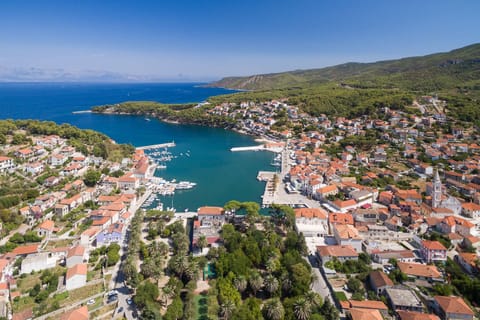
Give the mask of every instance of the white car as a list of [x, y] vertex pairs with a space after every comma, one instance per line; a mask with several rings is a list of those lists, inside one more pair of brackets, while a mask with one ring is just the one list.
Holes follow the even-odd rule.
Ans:
[[131, 305], [133, 301], [132, 298], [127, 298], [126, 301], [128, 305]]
[[95, 299], [90, 299], [89, 301], [88, 299], [87, 305], [93, 305], [95, 303]]

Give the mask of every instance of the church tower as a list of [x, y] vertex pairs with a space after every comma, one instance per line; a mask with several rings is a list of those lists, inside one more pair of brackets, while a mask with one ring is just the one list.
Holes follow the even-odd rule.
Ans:
[[442, 199], [442, 183], [439, 176], [438, 170], [435, 170], [435, 172], [433, 182], [432, 207], [436, 208], [439, 206]]

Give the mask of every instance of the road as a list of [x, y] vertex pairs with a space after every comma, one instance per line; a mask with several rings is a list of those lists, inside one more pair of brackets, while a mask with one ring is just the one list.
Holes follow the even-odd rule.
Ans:
[[312, 267], [312, 270], [315, 276], [315, 279], [312, 284], [312, 290], [320, 295], [324, 300], [327, 299], [333, 304], [335, 304], [334, 300], [332, 298], [330, 290], [322, 274], [319, 269], [318, 262], [315, 256], [314, 255], [310, 255], [305, 259], [307, 259]]
[[[112, 273], [112, 277], [109, 284], [109, 288], [117, 290], [118, 296], [117, 307], [113, 314], [113, 318], [119, 318], [124, 315], [127, 320], [134, 319], [139, 319], [133, 315], [138, 313], [137, 312], [134, 304], [128, 305], [126, 301], [128, 298], [132, 298], [132, 290], [125, 285], [125, 277], [120, 268], [121, 265], [126, 259], [127, 248], [129, 236], [129, 225], [126, 225], [123, 231], [122, 237], [123, 241], [120, 245], [120, 249], [119, 254], [121, 258], [119, 262], [114, 267]], [[152, 191], [147, 190], [143, 196], [139, 199], [134, 207], [130, 210], [134, 215], [141, 206], [150, 195]], [[119, 310], [123, 310], [120, 313]]]

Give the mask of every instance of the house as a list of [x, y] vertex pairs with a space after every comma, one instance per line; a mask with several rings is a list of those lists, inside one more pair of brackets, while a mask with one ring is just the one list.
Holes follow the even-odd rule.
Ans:
[[24, 171], [28, 174], [35, 175], [33, 176], [40, 174], [44, 169], [44, 165], [40, 162], [34, 162], [32, 163], [27, 163], [24, 168]]
[[474, 313], [461, 297], [451, 296], [434, 296], [435, 306], [437, 310], [439, 315], [442, 320], [459, 319], [474, 320]]
[[138, 188], [140, 184], [140, 180], [137, 178], [131, 173], [128, 173], [118, 178], [118, 187], [123, 190], [134, 190]]
[[339, 193], [338, 189], [336, 185], [326, 185], [328, 186], [320, 187], [317, 191], [316, 189], [317, 198], [321, 200], [325, 200], [328, 196], [333, 196]]
[[385, 264], [389, 263], [389, 259], [394, 259], [401, 262], [414, 262], [416, 258], [416, 257], [413, 251], [409, 250], [390, 250], [386, 251], [376, 252], [372, 253], [372, 260], [378, 263]]
[[397, 264], [400, 271], [404, 273], [411, 279], [415, 279], [431, 281], [443, 281], [442, 276], [435, 265], [427, 265], [418, 263], [414, 263], [398, 262]]
[[124, 225], [120, 223], [115, 223], [110, 225], [106, 228], [97, 234], [96, 239], [96, 246], [99, 247], [104, 245], [108, 245], [112, 243], [120, 243], [122, 240]]
[[433, 241], [423, 240], [421, 243], [420, 254], [421, 252], [422, 257], [426, 263], [439, 262], [437, 261], [444, 262], [447, 260], [447, 249], [438, 241]]
[[221, 207], [203, 206], [205, 207], [200, 207], [197, 212], [198, 214], [198, 220], [202, 226], [210, 225], [211, 226], [217, 226], [221, 227], [225, 222], [224, 209]]
[[460, 252], [454, 258], [457, 263], [462, 266], [462, 268], [466, 271], [471, 275], [478, 274], [479, 270], [478, 264], [480, 260], [477, 254], [476, 253]]
[[24, 257], [30, 254], [33, 254], [38, 252], [38, 250], [39, 244], [32, 244], [34, 245], [29, 245], [19, 246], [15, 248], [12, 252], [13, 255], [16, 256], [20, 256]]
[[55, 229], [54, 224], [55, 223], [51, 220], [44, 220], [37, 228], [37, 232], [38, 236], [43, 237], [49, 238], [53, 233]]
[[95, 239], [96, 241], [96, 237], [99, 232], [101, 232], [101, 228], [97, 226], [91, 226], [91, 227], [84, 231], [82, 233], [80, 236], [80, 244], [83, 246], [87, 247], [91, 244], [92, 244]]
[[84, 306], [79, 307], [60, 315], [60, 320], [89, 320], [89, 315], [88, 308], [85, 304]]
[[74, 265], [83, 263], [85, 259], [85, 247], [81, 246], [82, 245], [77, 245], [77, 246], [70, 248], [67, 253], [66, 260], [66, 264], [67, 268], [73, 267]]
[[87, 264], [77, 264], [67, 269], [65, 280], [66, 289], [71, 290], [79, 288], [85, 286], [87, 277]]
[[15, 168], [15, 164], [12, 158], [3, 156], [0, 156], [0, 173], [5, 173], [10, 172]]
[[295, 220], [296, 228], [298, 233], [302, 233], [306, 237], [323, 237], [328, 234], [327, 212], [320, 208], [299, 208], [294, 210], [295, 212]]
[[52, 268], [56, 266], [57, 259], [51, 253], [47, 252], [43, 252], [37, 253], [27, 255], [22, 261], [21, 266], [21, 273], [29, 274], [33, 271], [39, 271]]
[[44, 180], [44, 186], [47, 187], [51, 187], [56, 185], [60, 182], [60, 178], [53, 176], [51, 176]]
[[433, 314], [429, 314], [418, 312], [411, 311], [397, 310], [396, 312], [399, 319], [400, 320], [439, 320], [441, 319], [437, 316]]
[[14, 153], [15, 157], [16, 157], [20, 158], [24, 160], [30, 158], [34, 156], [34, 152], [32, 149], [28, 148], [26, 148], [18, 150]]
[[480, 205], [475, 203], [470, 203], [463, 203], [462, 206], [462, 214], [465, 216], [476, 219], [480, 218]]
[[378, 310], [372, 309], [358, 309], [354, 308], [349, 310], [349, 319], [354, 320], [383, 320], [383, 318], [381, 314]]
[[358, 254], [352, 246], [348, 245], [332, 245], [328, 246], [317, 246], [317, 258], [323, 266], [329, 261], [335, 259], [343, 263], [348, 260], [358, 260]]
[[378, 271], [374, 271], [370, 272], [369, 277], [369, 282], [371, 287], [377, 294], [378, 295], [382, 294], [385, 290], [387, 288], [393, 287], [393, 282], [384, 272], [376, 270]]
[[393, 310], [405, 310], [419, 312], [423, 312], [423, 305], [420, 300], [415, 293], [408, 289], [404, 288], [386, 288], [385, 292], [387, 299]]
[[333, 225], [333, 234], [338, 245], [349, 245], [353, 247], [357, 252], [362, 252], [362, 239], [359, 235], [358, 231], [353, 225], [345, 224], [344, 225], [340, 224]]
[[354, 309], [359, 310], [376, 310], [380, 312], [382, 316], [387, 316], [388, 314], [388, 307], [382, 301], [370, 300], [356, 301], [358, 300], [347, 300], [349, 301], [345, 301], [341, 302], [341, 307], [347, 312]]

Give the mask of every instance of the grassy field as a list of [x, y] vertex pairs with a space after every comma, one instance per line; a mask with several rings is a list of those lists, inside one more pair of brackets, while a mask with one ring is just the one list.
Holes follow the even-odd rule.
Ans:
[[336, 291], [335, 294], [336, 298], [340, 301], [346, 301], [348, 300], [344, 292], [338, 291]]
[[101, 316], [111, 312], [115, 310], [116, 306], [116, 303], [112, 303], [112, 304], [107, 305], [96, 311], [90, 314], [90, 319], [95, 319]]
[[100, 293], [104, 290], [103, 285], [102, 283], [97, 283], [99, 284], [89, 285], [70, 291], [68, 298], [64, 300], [61, 304], [61, 306], [64, 306], [78, 301], [83, 300], [93, 295]]
[[29, 274], [24, 277], [25, 278], [20, 277], [17, 282], [17, 286], [19, 291], [23, 294], [24, 293], [26, 293], [31, 289], [37, 284], [41, 284], [41, 280], [40, 279], [41, 273], [36, 273], [34, 274]]
[[197, 307], [197, 310], [196, 319], [201, 320], [207, 320], [208, 318], [207, 311], [208, 313], [207, 299], [206, 295], [202, 294], [195, 296], [195, 303]]

